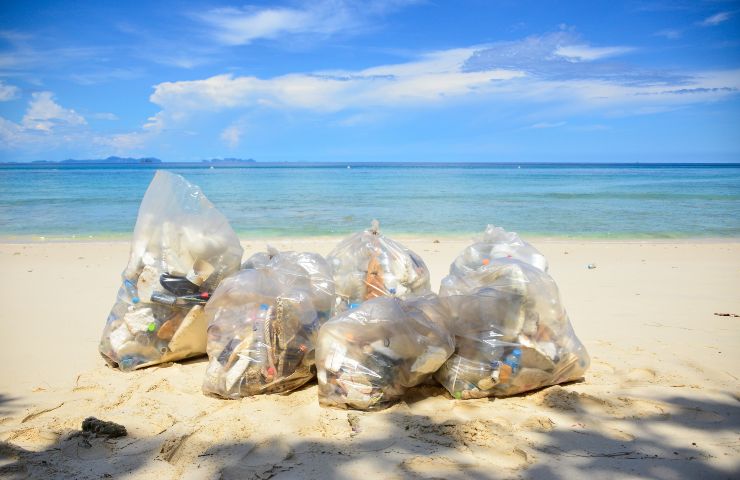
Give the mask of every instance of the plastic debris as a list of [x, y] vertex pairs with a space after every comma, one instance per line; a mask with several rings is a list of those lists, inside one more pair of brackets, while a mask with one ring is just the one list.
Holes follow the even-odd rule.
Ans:
[[319, 327], [330, 318], [334, 301], [334, 286], [329, 265], [323, 257], [312, 253], [278, 252], [273, 249], [267, 254], [256, 254], [245, 262], [248, 268], [222, 282], [205, 308], [209, 322], [207, 350], [209, 361], [203, 385], [204, 392], [228, 398], [235, 398], [257, 394], [284, 392], [296, 389], [314, 377], [314, 351]]
[[493, 225], [488, 225], [480, 239], [465, 249], [455, 260], [450, 269], [451, 274], [462, 277], [469, 272], [473, 272], [487, 265], [492, 261], [503, 258], [513, 258], [529, 264], [544, 272], [548, 271], [548, 263], [544, 255], [529, 243], [523, 240], [514, 232], [508, 232], [501, 228]]
[[597, 268], [596, 264], [592, 263], [591, 263], [587, 265], [587, 268], [590, 269], [595, 269]]
[[354, 305], [358, 305], [367, 300], [383, 296], [390, 296], [402, 298], [413, 295], [422, 295], [431, 291], [429, 272], [423, 260], [415, 253], [401, 244], [381, 234], [378, 221], [374, 220], [370, 229], [352, 235], [340, 242], [328, 256], [336, 283], [337, 303], [337, 312], [341, 312]]
[[319, 400], [321, 405], [364, 410], [373, 410], [385, 408], [398, 399], [408, 388], [424, 382], [441, 366], [454, 350], [453, 338], [447, 327], [449, 312], [435, 294], [405, 300], [383, 297], [372, 299], [331, 319], [320, 330], [316, 354], [316, 360], [319, 385]]
[[456, 337], [456, 350], [434, 377], [456, 398], [461, 399], [511, 395], [545, 386], [566, 382], [582, 377], [590, 362], [587, 352], [576, 336], [561, 302], [557, 286], [549, 275], [535, 266], [515, 258], [495, 258], [473, 270], [469, 269], [460, 274], [458, 259], [452, 265], [450, 274], [443, 279], [440, 295], [449, 306], [452, 317], [452, 330]]
[[103, 332], [99, 348], [102, 355], [108, 362], [124, 371], [203, 354], [206, 346], [206, 322], [203, 312], [203, 306], [222, 279], [238, 270], [242, 254], [242, 248], [236, 235], [223, 215], [214, 207], [197, 186], [190, 184], [181, 176], [164, 171], [158, 171], [143, 197], [134, 231], [129, 262], [122, 275], [122, 285]]

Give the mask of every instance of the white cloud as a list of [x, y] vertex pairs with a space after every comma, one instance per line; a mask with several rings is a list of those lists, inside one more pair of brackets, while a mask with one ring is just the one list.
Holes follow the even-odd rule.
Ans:
[[324, 23], [331, 18], [322, 19], [305, 11], [285, 8], [269, 9], [245, 12], [234, 8], [224, 8], [215, 10], [203, 15], [202, 19], [217, 29], [216, 36], [222, 43], [233, 45], [247, 44], [258, 38], [273, 38], [281, 34], [289, 33], [325, 31], [329, 30], [329, 25]]
[[[489, 102], [492, 107], [509, 102], [522, 102], [548, 104], [558, 103], [570, 111], [602, 109], [611, 109], [638, 114], [652, 110], [720, 99], [737, 93], [740, 88], [740, 71], [684, 72], [668, 72], [608, 63], [588, 61], [626, 53], [632, 48], [619, 46], [590, 47], [569, 31], [538, 37], [531, 37], [515, 42], [505, 42], [432, 52], [405, 63], [382, 65], [351, 71], [342, 70], [286, 74], [270, 78], [224, 74], [198, 80], [166, 82], [156, 85], [150, 100], [162, 108], [144, 127], [150, 130], [161, 131], [171, 124], [185, 121], [197, 112], [280, 110], [307, 110], [320, 113], [347, 112], [351, 116], [399, 108], [422, 107], [471, 100]], [[348, 126], [353, 120], [337, 121]]]
[[164, 112], [159, 112], [152, 116], [147, 118], [147, 122], [143, 125], [143, 129], [154, 132], [161, 132], [164, 128], [165, 117]]
[[325, 36], [341, 33], [353, 33], [363, 28], [368, 18], [381, 15], [415, 2], [411, 0], [354, 1], [350, 0], [321, 0], [306, 3], [299, 7], [282, 7], [262, 8], [251, 6], [240, 8], [229, 7], [213, 9], [194, 16], [213, 29], [212, 33], [218, 42], [228, 45], [246, 45], [258, 39], [273, 39], [284, 36], [295, 35], [318, 35]]
[[555, 54], [571, 61], [591, 61], [614, 56], [622, 55], [630, 52], [634, 50], [633, 48], [620, 46], [612, 47], [594, 47], [587, 45], [569, 45], [559, 47], [555, 50]]
[[150, 124], [162, 124], [168, 118], [179, 115], [182, 119], [190, 111], [218, 111], [224, 109], [253, 108], [288, 108], [307, 109], [322, 112], [332, 112], [354, 107], [411, 105], [438, 102], [490, 88], [494, 82], [525, 76], [521, 71], [502, 69], [468, 72], [463, 70], [464, 63], [475, 50], [469, 49], [456, 49], [426, 55], [414, 62], [380, 66], [358, 71], [339, 71], [289, 74], [268, 79], [247, 76], [219, 75], [202, 80], [160, 83], [149, 99], [164, 109]]
[[699, 23], [699, 25], [704, 27], [715, 26], [720, 24], [728, 20], [731, 16], [733, 12], [721, 12], [706, 18]]
[[236, 148], [239, 144], [243, 133], [243, 129], [241, 125], [236, 124], [232, 124], [223, 130], [220, 135], [221, 140], [225, 142], [231, 149]]
[[45, 91], [33, 93], [27, 110], [22, 120], [23, 127], [27, 129], [48, 132], [57, 127], [77, 126], [86, 124], [85, 119], [72, 109], [65, 109], [54, 101], [52, 92]]
[[[84, 117], [73, 110], [59, 105], [54, 99], [53, 92], [43, 91], [32, 95], [23, 118], [17, 123], [0, 116], [0, 150], [19, 151], [32, 154], [52, 151], [62, 148], [73, 148], [79, 152], [89, 151], [103, 155], [127, 153], [142, 148], [153, 136], [147, 132], [138, 132], [107, 134], [99, 134], [90, 130]], [[101, 118], [111, 120], [118, 117], [109, 113], [91, 114], [92, 118]], [[104, 150], [94, 150], [103, 146]]]
[[0, 101], [9, 101], [15, 99], [18, 95], [20, 91], [18, 87], [11, 85], [7, 84], [0, 80]]

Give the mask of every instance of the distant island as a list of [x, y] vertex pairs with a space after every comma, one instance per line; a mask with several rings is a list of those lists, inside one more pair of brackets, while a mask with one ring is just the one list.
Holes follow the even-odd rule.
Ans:
[[0, 166], [35, 167], [77, 168], [82, 167], [106, 167], [133, 166], [166, 168], [171, 167], [207, 168], [212, 167], [241, 167], [253, 165], [257, 162], [253, 159], [227, 158], [222, 158], [204, 159], [199, 162], [195, 161], [191, 162], [166, 162], [154, 157], [147, 157], [139, 158], [111, 156], [103, 159], [67, 159], [59, 161], [41, 160], [26, 162], [0, 162]]
[[[138, 158], [124, 157], [110, 156], [104, 159], [68, 159], [59, 161], [39, 160], [33, 161], [28, 163], [39, 165], [40, 164], [63, 164], [67, 165], [94, 164], [121, 164], [125, 165], [138, 164], [159, 164], [164, 163], [160, 159], [152, 157]], [[7, 162], [10, 163], [21, 163], [19, 162]]]

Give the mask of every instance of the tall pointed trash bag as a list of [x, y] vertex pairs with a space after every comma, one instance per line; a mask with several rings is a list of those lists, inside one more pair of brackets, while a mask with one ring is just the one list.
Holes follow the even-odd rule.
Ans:
[[338, 244], [330, 253], [328, 257], [335, 279], [337, 298], [337, 313], [371, 299], [379, 297], [393, 297], [404, 298], [408, 296], [422, 295], [431, 292], [429, 271], [420, 256], [395, 240], [387, 237], [380, 232], [379, 223], [375, 219], [370, 229], [351, 235]]
[[[511, 395], [580, 378], [588, 368], [590, 360], [585, 348], [576, 336], [560, 298], [559, 290], [554, 280], [540, 268], [544, 263], [536, 260], [537, 267], [512, 255], [494, 257], [476, 266], [462, 257], [469, 256], [470, 248], [464, 251], [452, 264], [449, 275], [442, 280], [440, 296], [447, 304], [451, 313], [451, 329], [455, 335], [455, 352], [434, 376], [454, 397], [463, 399]], [[458, 267], [465, 262], [470, 266], [463, 269]]]
[[102, 356], [112, 365], [126, 371], [156, 364], [204, 354], [206, 350], [206, 320], [202, 308], [222, 279], [238, 270], [243, 252], [237, 236], [226, 219], [211, 203], [197, 186], [191, 184], [179, 175], [164, 171], [157, 171], [142, 200], [133, 236], [128, 264], [122, 274], [122, 284], [104, 329], [99, 347]]

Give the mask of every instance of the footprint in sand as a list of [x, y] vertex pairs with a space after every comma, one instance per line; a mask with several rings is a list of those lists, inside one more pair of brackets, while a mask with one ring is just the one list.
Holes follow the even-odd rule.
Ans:
[[87, 438], [80, 436], [72, 436], [65, 439], [60, 442], [60, 450], [65, 457], [75, 460], [86, 461], [98, 460], [110, 457], [113, 455], [115, 444], [103, 438]]
[[653, 369], [645, 368], [636, 368], [630, 370], [624, 378], [625, 383], [632, 384], [643, 384], [650, 383], [654, 382], [657, 377], [657, 373]]
[[291, 447], [287, 443], [280, 440], [268, 440], [257, 445], [251, 448], [237, 461], [233, 464], [222, 469], [220, 478], [224, 480], [261, 479], [268, 479], [281, 472], [289, 471], [293, 468], [294, 464], [288, 461], [294, 457], [294, 453]]
[[465, 472], [474, 466], [474, 464], [466, 464], [454, 461], [444, 456], [416, 456], [403, 460], [399, 465], [400, 470], [406, 474], [414, 477], [451, 478], [459, 476], [461, 472]]
[[566, 411], [576, 411], [580, 402], [579, 393], [567, 390], [559, 386], [554, 386], [533, 394], [532, 396], [533, 400], [539, 405], [547, 407], [555, 410]]
[[[509, 469], [519, 469], [534, 461], [533, 456], [522, 448], [524, 441], [514, 435], [514, 428], [508, 420], [501, 418], [492, 420], [452, 421], [441, 423], [436, 423], [430, 420], [413, 422], [410, 426], [409, 436], [427, 443], [441, 447], [467, 452], [477, 459], [482, 461], [495, 463], [499, 467]], [[423, 465], [414, 463], [408, 467]]]
[[604, 432], [606, 437], [619, 441], [626, 442], [631, 442], [635, 440], [635, 436], [627, 432], [617, 429], [609, 428]]
[[553, 420], [548, 417], [544, 416], [533, 416], [528, 418], [523, 422], [521, 423], [521, 427], [526, 430], [540, 432], [548, 432], [552, 431], [555, 427]]

